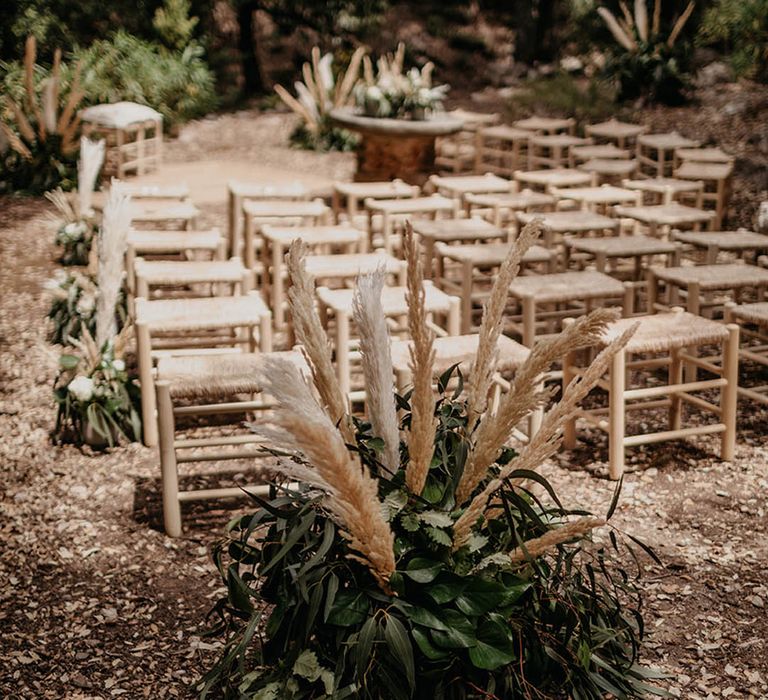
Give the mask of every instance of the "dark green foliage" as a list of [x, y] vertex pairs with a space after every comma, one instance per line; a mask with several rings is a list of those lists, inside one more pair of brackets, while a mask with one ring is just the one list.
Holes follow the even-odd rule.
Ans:
[[57, 187], [67, 191], [75, 189], [77, 181], [77, 152], [67, 153], [62, 152], [62, 136], [52, 133], [43, 143], [38, 140], [30, 143], [21, 138], [31, 153], [31, 158], [27, 159], [11, 148], [0, 154], [0, 193], [16, 192], [21, 194], [40, 195]]
[[194, 43], [179, 51], [170, 51], [156, 44], [144, 41], [123, 31], [118, 31], [111, 38], [97, 41], [87, 48], [76, 52], [76, 58], [83, 61], [83, 86], [88, 104], [126, 100], [149, 105], [163, 114], [166, 128], [203, 115], [212, 110], [217, 102], [214, 87], [214, 76], [203, 59], [203, 49]]
[[92, 221], [81, 220], [76, 222], [62, 223], [55, 236], [55, 245], [62, 250], [58, 261], [65, 266], [84, 266], [88, 264], [94, 233]]
[[320, 126], [319, 132], [315, 134], [308, 129], [304, 124], [299, 124], [290, 135], [290, 142], [293, 146], [301, 149], [321, 151], [350, 151], [354, 149], [358, 142], [354, 134], [344, 129], [332, 126], [329, 119], [325, 118]]
[[[407, 491], [402, 468], [391, 480], [380, 479], [380, 498], [395, 536], [396, 572], [389, 581], [395, 595], [384, 595], [366, 567], [349, 558], [349, 548], [316, 493], [275, 488], [269, 501], [256, 498], [257, 510], [229, 523], [229, 537], [215, 548], [214, 557], [228, 592], [215, 606], [215, 634], [226, 635], [226, 644], [218, 661], [201, 682], [200, 697], [294, 700], [349, 698], [372, 700], [443, 700], [549, 698], [603, 699], [608, 692], [622, 698], [637, 698], [656, 691], [645, 683], [655, 675], [637, 664], [643, 631], [638, 586], [618, 561], [629, 551], [611, 531], [610, 544], [598, 545], [585, 536], [537, 558], [512, 564], [508, 553], [525, 541], [547, 532], [573, 512], [563, 509], [547, 480], [533, 472], [515, 472], [512, 477], [539, 483], [550, 494], [546, 504], [526, 489], [505, 482], [494, 503], [495, 514], [458, 551], [452, 551], [452, 526], [460, 513], [453, 495], [467, 456], [465, 404], [454, 395], [439, 401], [435, 457], [421, 497]], [[379, 475], [381, 441], [372, 437], [368, 423], [356, 422], [357, 452], [373, 474]], [[405, 427], [410, 421], [408, 397], [398, 397]], [[508, 449], [502, 453], [493, 471], [516, 456]], [[406, 447], [402, 447], [403, 464], [407, 463]], [[449, 372], [441, 380], [444, 392]]]
[[737, 74], [746, 77], [768, 83], [768, 0], [716, 0], [715, 4], [706, 11], [702, 20], [698, 38], [700, 43], [721, 45]]

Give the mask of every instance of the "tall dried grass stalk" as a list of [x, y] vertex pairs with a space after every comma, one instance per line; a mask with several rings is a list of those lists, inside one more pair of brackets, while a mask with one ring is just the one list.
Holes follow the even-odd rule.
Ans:
[[46, 134], [42, 117], [36, 98], [34, 82], [34, 68], [37, 55], [36, 50], [36, 40], [33, 35], [29, 35], [26, 40], [25, 46], [24, 65], [24, 82], [26, 94], [26, 99], [28, 111], [34, 115], [35, 121], [38, 127], [38, 133], [40, 141], [45, 141]]
[[131, 224], [130, 198], [122, 192], [118, 182], [113, 181], [103, 215], [102, 225], [98, 237], [98, 263], [97, 280], [99, 291], [96, 310], [96, 340], [100, 348], [108, 341], [112, 341], [117, 332], [115, 313], [124, 273], [124, 259], [128, 232]]
[[[636, 330], [636, 323], [604, 348], [586, 370], [566, 388], [560, 400], [546, 414], [539, 430], [522, 449], [518, 457], [500, 469], [498, 473], [473, 500], [454, 525], [454, 549], [458, 549], [466, 543], [475, 524], [482, 515], [490, 499], [512, 472], [519, 469], [535, 470], [558, 449], [562, 438], [562, 430], [566, 421], [572, 417], [580, 403], [606, 371], [614, 355], [622, 351]], [[522, 481], [512, 482], [519, 485]]]
[[541, 376], [553, 363], [572, 351], [595, 344], [599, 339], [607, 323], [616, 318], [616, 312], [606, 309], [600, 309], [578, 319], [555, 337], [538, 342], [525, 362], [516, 372], [509, 391], [503, 395], [495, 414], [486, 413], [481, 417], [465, 467], [456, 492], [457, 504], [465, 503], [487, 474], [488, 469], [495, 461], [515, 426], [532, 411], [539, 407], [547, 395], [536, 389], [541, 381]]
[[368, 567], [382, 590], [391, 594], [389, 580], [395, 569], [393, 533], [384, 518], [378, 495], [377, 481], [361, 463], [347, 451], [342, 435], [318, 403], [308, 385], [294, 364], [282, 358], [266, 358], [262, 377], [265, 391], [276, 399], [278, 407], [258, 431], [280, 446], [293, 451], [298, 449], [306, 458], [310, 465], [298, 465], [294, 468], [290, 462], [283, 462], [280, 468], [289, 477], [310, 483], [327, 492], [325, 503], [341, 527], [350, 547], [356, 554], [349, 555]]
[[94, 141], [81, 136], [80, 143], [80, 152], [78, 164], [78, 193], [79, 211], [82, 216], [86, 216], [92, 211], [92, 195], [98, 174], [105, 157], [105, 140]]
[[381, 299], [386, 274], [382, 267], [373, 273], [362, 275], [358, 278], [356, 291], [353, 300], [353, 316], [358, 328], [360, 339], [360, 347], [367, 399], [366, 404], [374, 435], [384, 440], [383, 463], [387, 471], [394, 475], [400, 467], [399, 435], [392, 364], [390, 348], [390, 339]]
[[[74, 208], [71, 200], [60, 187], [55, 190], [46, 192], [44, 196], [55, 206], [65, 223], [70, 223], [77, 222], [79, 218], [78, 213]], [[57, 223], [61, 222], [54, 217]]]
[[404, 251], [407, 264], [407, 290], [408, 324], [411, 341], [409, 367], [412, 376], [413, 388], [411, 399], [411, 426], [407, 436], [409, 459], [406, 469], [406, 484], [413, 493], [420, 495], [426, 481], [433, 455], [437, 422], [435, 418], [435, 395], [432, 384], [434, 359], [434, 331], [429, 327], [425, 303], [425, 291], [423, 281], [423, 268], [418, 245], [410, 222], [406, 222], [404, 241]]
[[489, 298], [484, 305], [477, 353], [469, 375], [468, 412], [469, 421], [467, 433], [471, 433], [481, 414], [485, 412], [492, 378], [496, 365], [498, 340], [502, 329], [502, 317], [507, 301], [510, 285], [518, 273], [523, 256], [541, 234], [543, 227], [541, 220], [537, 219], [526, 225], [512, 245], [494, 281]]
[[647, 42], [649, 37], [648, 30], [648, 17], [646, 4], [646, 0], [635, 0], [634, 7], [635, 22], [638, 34], [642, 41]]
[[[320, 321], [315, 307], [314, 282], [306, 271], [304, 260], [304, 248], [302, 240], [298, 239], [291, 244], [288, 255], [288, 269], [291, 282], [291, 286], [288, 291], [289, 303], [296, 336], [306, 354], [312, 373], [314, 382], [326, 411], [334, 425], [338, 425], [348, 443], [354, 442], [354, 435], [347, 419], [347, 398], [343, 396], [336, 373], [333, 368], [330, 343]], [[347, 348], [340, 348], [338, 352], [346, 352]]]
[[631, 36], [631, 33], [622, 28], [618, 21], [611, 11], [604, 7], [600, 7], [596, 10], [603, 19], [611, 33], [619, 44], [628, 51], [633, 52], [637, 50], [637, 44]]
[[583, 517], [579, 519], [547, 532], [541, 536], [527, 541], [521, 546], [513, 550], [509, 554], [512, 563], [522, 562], [535, 559], [558, 545], [581, 537], [595, 528], [605, 525], [605, 519], [593, 517]]
[[678, 37], [682, 31], [695, 8], [695, 1], [691, 0], [682, 14], [675, 23], [666, 44], [671, 48], [673, 47]]

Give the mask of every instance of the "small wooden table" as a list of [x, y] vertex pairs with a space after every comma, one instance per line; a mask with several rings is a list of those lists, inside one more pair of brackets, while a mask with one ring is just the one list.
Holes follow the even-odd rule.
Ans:
[[646, 131], [646, 127], [631, 123], [622, 122], [615, 119], [610, 120], [596, 124], [588, 125], [584, 128], [587, 136], [599, 138], [614, 143], [620, 148], [624, 148], [632, 144], [638, 136]]
[[[335, 339], [334, 344], [337, 372], [342, 392], [346, 396], [350, 395], [351, 389], [350, 352], [350, 330], [355, 290], [349, 289], [330, 289], [319, 286], [317, 293], [321, 317], [327, 328], [330, 314], [335, 317]], [[446, 317], [445, 332], [449, 335], [457, 335], [459, 331], [459, 299], [448, 295], [435, 287], [429, 282], [424, 282], [425, 298], [425, 308], [428, 314], [440, 314]], [[404, 285], [396, 287], [383, 287], [381, 301], [385, 316], [389, 318], [407, 318], [408, 306], [406, 299], [407, 289]]]
[[706, 251], [705, 260], [707, 265], [715, 264], [720, 251], [725, 251], [740, 254], [747, 252], [754, 252], [756, 256], [758, 251], [768, 250], [768, 236], [744, 230], [737, 231], [675, 232], [674, 239]]
[[648, 229], [648, 236], [668, 235], [670, 228], [690, 227], [700, 231], [701, 224], [705, 224], [711, 228], [714, 222], [715, 213], [684, 205], [675, 202], [671, 204], [629, 207], [617, 206], [614, 211], [617, 216], [629, 218], [646, 225]]
[[671, 172], [674, 162], [674, 153], [677, 149], [697, 147], [700, 143], [685, 137], [674, 131], [669, 133], [643, 134], [637, 136], [637, 157], [641, 167], [648, 166], [649, 174], [662, 177]]
[[413, 221], [413, 231], [419, 235], [424, 248], [425, 274], [428, 278], [432, 276], [433, 263], [435, 259], [435, 243], [476, 243], [482, 241], [494, 241], [508, 238], [507, 232], [482, 219], [476, 218], [463, 219], [442, 220], [430, 221]]
[[[361, 253], [365, 251], [367, 240], [365, 232], [348, 225], [306, 227], [278, 226], [265, 224], [261, 228], [263, 243], [261, 251], [263, 272], [261, 279], [262, 294], [269, 302], [274, 314], [274, 325], [276, 330], [282, 330], [285, 326], [285, 280], [286, 272], [284, 260], [286, 252], [294, 240], [300, 239], [311, 252], [317, 254], [329, 254], [332, 250], [341, 251], [348, 254]], [[252, 270], [255, 264], [251, 260], [247, 265]], [[246, 251], [252, 251], [252, 246], [247, 246]]]
[[370, 199], [365, 200], [365, 206], [368, 212], [369, 222], [368, 230], [370, 247], [373, 247], [373, 219], [376, 214], [380, 215], [382, 219], [382, 226], [383, 248], [388, 254], [394, 250], [394, 230], [396, 221], [408, 215], [427, 215], [435, 220], [440, 213], [454, 217], [458, 212], [458, 206], [455, 201], [437, 194], [429, 196], [406, 199], [374, 200]]
[[[497, 243], [466, 245], [447, 245], [439, 242], [435, 247], [436, 253], [437, 271], [436, 280], [439, 287], [448, 293], [457, 295], [461, 300], [461, 333], [470, 333], [472, 328], [472, 316], [474, 305], [487, 297], [487, 289], [481, 289], [483, 282], [487, 288], [493, 281], [493, 274], [507, 257], [511, 243]], [[551, 273], [556, 271], [557, 261], [557, 252], [534, 244], [526, 251], [521, 262], [524, 268], [543, 266], [545, 272]], [[449, 274], [450, 262], [459, 268], [458, 281]]]
[[[513, 327], [522, 337], [522, 344], [531, 348], [536, 340], [539, 321], [543, 320], [550, 326], [568, 316], [579, 315], [589, 312], [593, 308], [603, 306], [608, 299], [621, 300], [620, 305], [626, 306], [626, 294], [624, 285], [619, 281], [603, 273], [590, 271], [580, 271], [518, 277], [510, 284], [510, 296], [518, 300], [522, 307], [522, 315], [521, 324], [513, 323]], [[538, 305], [561, 306], [561, 310], [556, 309], [537, 314]]]
[[553, 187], [568, 187], [589, 186], [594, 185], [596, 181], [593, 175], [580, 170], [567, 168], [555, 168], [551, 169], [530, 171], [515, 171], [514, 178], [517, 182], [534, 187], [538, 187], [548, 192]]
[[490, 210], [491, 222], [495, 226], [500, 227], [514, 217], [516, 211], [545, 211], [554, 209], [556, 201], [552, 195], [526, 190], [509, 194], [469, 194], [464, 197], [466, 216], [471, 216], [474, 208]]

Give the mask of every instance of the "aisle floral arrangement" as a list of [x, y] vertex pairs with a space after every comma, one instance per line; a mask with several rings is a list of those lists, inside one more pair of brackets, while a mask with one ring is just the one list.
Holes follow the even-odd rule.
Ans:
[[355, 87], [354, 95], [357, 106], [365, 116], [385, 118], [408, 118], [416, 120], [423, 120], [442, 108], [449, 85], [432, 85], [433, 62], [428, 62], [420, 69], [414, 67], [404, 71], [405, 45], [400, 43], [394, 55], [382, 56], [378, 61], [375, 75], [369, 56], [363, 58], [364, 80]]
[[59, 298], [54, 297], [54, 336], [63, 336], [60, 341], [72, 348], [60, 357], [60, 371], [54, 387], [54, 397], [59, 407], [54, 435], [58, 441], [86, 443], [94, 447], [111, 447], [122, 441], [141, 439], [140, 394], [134, 379], [126, 370], [125, 349], [133, 327], [126, 325], [118, 332], [124, 272], [124, 259], [127, 233], [130, 225], [129, 198], [121, 193], [119, 183], [113, 181], [98, 238], [96, 283], [84, 275], [70, 275], [59, 284]]
[[655, 674], [637, 664], [642, 628], [639, 588], [620, 563], [629, 548], [613, 529], [599, 539], [591, 536], [613, 513], [615, 498], [605, 519], [563, 506], [539, 468], [559, 447], [563, 424], [628, 340], [634, 328], [612, 342], [547, 411], [540, 429], [525, 444], [510, 443], [512, 429], [532, 411], [553, 398], [538, 389], [542, 373], [566, 353], [596, 344], [612, 315], [602, 309], [576, 321], [555, 338], [537, 343], [494, 412], [486, 404], [495, 366], [495, 350], [509, 286], [525, 252], [538, 235], [538, 223], [525, 228], [501, 268], [484, 311], [477, 356], [466, 379], [453, 367], [433, 382], [434, 334], [427, 322], [418, 247], [409, 228], [405, 237], [413, 389], [400, 397], [394, 389], [387, 327], [380, 300], [383, 272], [359, 278], [354, 305], [367, 398], [367, 419], [350, 416], [332, 365], [329, 344], [313, 304], [313, 284], [306, 272], [299, 242], [289, 251], [290, 301], [295, 330], [311, 368], [311, 383], [284, 359], [269, 359], [262, 378], [278, 409], [253, 426], [275, 450], [287, 450], [293, 457], [274, 456], [284, 480], [267, 501], [254, 496], [258, 509], [229, 523], [229, 536], [214, 551], [228, 593], [215, 606], [219, 622], [214, 632], [227, 636], [219, 658], [199, 687], [201, 697], [295, 700], [350, 698], [370, 700], [564, 698], [640, 697], [655, 690], [645, 682]]

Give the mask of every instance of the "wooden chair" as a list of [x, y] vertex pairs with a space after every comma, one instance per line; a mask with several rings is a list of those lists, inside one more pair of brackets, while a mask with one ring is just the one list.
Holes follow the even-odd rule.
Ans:
[[733, 164], [735, 160], [733, 156], [723, 151], [718, 147], [699, 147], [695, 148], [679, 148], [674, 151], [673, 160], [673, 164], [675, 169], [685, 162]]
[[533, 132], [502, 125], [480, 129], [476, 136], [475, 159], [474, 172], [489, 172], [504, 177], [510, 178], [516, 170], [527, 165], [528, 145]]
[[638, 136], [642, 134], [646, 131], [646, 127], [640, 125], [623, 122], [613, 119], [596, 124], [588, 125], [585, 128], [586, 135], [600, 142], [606, 142], [614, 144], [621, 149], [632, 146], [635, 142]]
[[596, 177], [596, 184], [620, 184], [623, 180], [631, 177], [635, 175], [639, 165], [637, 160], [608, 159], [602, 158], [593, 158], [577, 165], [577, 168]]
[[[452, 245], [438, 242], [434, 247], [437, 272], [435, 282], [440, 289], [459, 298], [461, 302], [461, 334], [471, 333], [473, 326], [473, 312], [481, 307], [488, 295], [496, 272], [509, 253], [510, 243], [493, 243], [462, 245]], [[557, 252], [534, 244], [527, 250], [522, 260], [522, 272], [536, 271], [550, 273], [557, 271]]]
[[663, 177], [670, 174], [673, 168], [674, 154], [677, 149], [697, 147], [699, 143], [681, 136], [677, 131], [667, 133], [643, 134], [638, 135], [636, 140], [637, 158], [639, 162], [641, 172], [650, 176]]
[[276, 185], [260, 182], [245, 182], [231, 179], [227, 184], [228, 196], [228, 227], [229, 255], [243, 255], [242, 248], [246, 217], [243, 206], [246, 201], [253, 200], [263, 200], [302, 201], [310, 198], [310, 191], [299, 181], [284, 185]]
[[549, 134], [547, 135], [535, 135], [530, 138], [528, 153], [528, 170], [535, 170], [545, 168], [568, 168], [575, 162], [570, 150], [576, 146], [585, 146], [592, 142], [588, 139], [581, 138], [568, 134]]
[[521, 337], [524, 346], [532, 347], [536, 339], [542, 336], [541, 329], [548, 335], [557, 332], [564, 318], [581, 315], [593, 309], [608, 305], [621, 306], [626, 316], [630, 307], [630, 293], [621, 282], [603, 273], [591, 271], [579, 271], [517, 277], [510, 286], [510, 298], [517, 300], [521, 311], [518, 316], [508, 318], [511, 331]]
[[571, 161], [568, 167], [575, 168], [580, 163], [596, 159], [625, 161], [630, 159], [631, 153], [629, 150], [618, 147], [612, 143], [602, 144], [589, 143], [585, 145], [575, 145], [570, 148]]
[[528, 118], [517, 120], [511, 125], [515, 128], [533, 132], [537, 134], [551, 135], [561, 133], [567, 133], [572, 135], [575, 133], [576, 121], [572, 118], [551, 118], [545, 117], [533, 116]]
[[523, 226], [538, 218], [544, 224], [543, 243], [548, 249], [555, 249], [563, 245], [565, 235], [571, 235], [583, 237], [590, 236], [618, 236], [620, 223], [618, 219], [609, 217], [589, 211], [579, 210], [536, 213], [518, 212], [516, 216], [519, 226]]
[[453, 174], [472, 173], [476, 159], [476, 135], [480, 129], [497, 124], [500, 119], [500, 115], [496, 113], [483, 113], [457, 109], [448, 112], [448, 116], [460, 119], [463, 123], [462, 129], [456, 134], [449, 136], [439, 137], [436, 142], [435, 165], [439, 171]]
[[[364, 393], [352, 391], [352, 379], [351, 364], [356, 356], [356, 345], [351, 336], [352, 305], [354, 289], [329, 289], [325, 287], [317, 287], [317, 296], [321, 317], [326, 327], [330, 326], [332, 317], [335, 331], [333, 344], [339, 382], [344, 396], [349, 396], [351, 401], [364, 400]], [[425, 308], [430, 317], [436, 315], [444, 317], [443, 325], [431, 324], [439, 335], [459, 335], [460, 300], [444, 293], [425, 280]], [[396, 287], [383, 287], [381, 300], [385, 316], [399, 322], [402, 330], [408, 313], [408, 305], [406, 299], [407, 289], [404, 285]]]
[[622, 188], [606, 185], [598, 187], [552, 188], [551, 193], [557, 200], [559, 205], [565, 202], [575, 202], [581, 210], [605, 214], [610, 214], [612, 207], [621, 204], [632, 204], [637, 205], [641, 204], [642, 196], [639, 192]]
[[[239, 470], [253, 466], [254, 461], [268, 456], [269, 452], [262, 447], [263, 440], [243, 425], [243, 416], [270, 410], [273, 404], [269, 397], [263, 395], [259, 377], [266, 356], [279, 356], [291, 361], [308, 373], [308, 369], [299, 351], [276, 353], [233, 355], [227, 356], [161, 357], [158, 363], [155, 390], [157, 398], [157, 424], [162, 484], [163, 518], [166, 535], [176, 538], [182, 534], [182, 504], [194, 501], [245, 497], [245, 492], [266, 496], [270, 487], [264, 484], [200, 489], [180, 489], [179, 467], [191, 464], [221, 466], [231, 464]], [[192, 419], [195, 429], [185, 431], [181, 424]]]
[[132, 227], [142, 229], [155, 229], [186, 230], [195, 229], [200, 212], [191, 202], [187, 201], [176, 203], [169, 203], [156, 199], [144, 199], [131, 202], [130, 207]]
[[434, 189], [437, 193], [455, 200], [458, 206], [462, 205], [464, 197], [469, 194], [509, 193], [515, 189], [515, 183], [508, 179], [500, 177], [489, 172], [482, 175], [456, 175], [448, 176], [430, 175], [428, 182], [428, 186]]
[[[615, 355], [605, 378], [597, 386], [608, 393], [608, 406], [580, 410], [577, 417], [608, 433], [609, 451], [609, 477], [618, 480], [624, 472], [625, 448], [707, 434], [721, 434], [720, 457], [731, 462], [735, 452], [739, 337], [739, 327], [734, 324], [724, 325], [679, 310], [674, 312], [619, 320], [610, 324], [604, 337], [605, 345], [635, 323], [639, 323], [639, 327], [624, 350]], [[668, 430], [626, 435], [626, 415], [629, 411], [648, 410], [668, 407]], [[638, 388], [633, 388], [628, 378], [630, 372], [667, 366], [669, 383], [659, 386], [648, 386], [642, 374]], [[717, 416], [717, 422], [683, 427], [683, 404], [689, 404], [700, 410]], [[718, 364], [692, 355], [687, 349], [716, 344], [721, 348], [722, 361]], [[563, 359], [563, 389], [582, 372], [573, 354]], [[684, 370], [689, 367], [699, 368], [715, 375], [714, 379], [684, 381]], [[576, 417], [566, 424], [564, 432], [564, 445], [568, 450], [576, 446]], [[696, 394], [714, 389], [719, 390], [719, 400], [716, 405]], [[638, 354], [642, 359], [633, 360]]]
[[768, 251], [768, 235], [756, 233], [741, 229], [736, 231], [673, 231], [671, 235], [673, 239], [690, 246], [699, 251], [703, 252], [703, 262], [708, 265], [717, 264], [719, 255], [723, 252], [742, 257], [751, 252], [756, 260], [763, 251]]
[[714, 227], [720, 229], [724, 218], [733, 170], [733, 163], [721, 163], [685, 161], [673, 172], [675, 179], [690, 180], [703, 183], [703, 188], [700, 197], [704, 204], [712, 204], [715, 210]]
[[715, 213], [673, 202], [674, 203], [645, 206], [616, 206], [613, 213], [617, 216], [635, 220], [635, 233], [645, 232], [647, 235], [668, 237], [672, 229], [691, 228], [698, 231], [704, 225], [711, 229], [714, 223]]
[[[763, 302], [739, 305], [733, 302], [726, 302], [725, 307], [725, 322], [729, 324], [737, 324], [740, 328], [740, 336], [743, 341], [739, 354], [741, 360], [755, 363], [764, 367], [768, 367], [768, 302]], [[740, 386], [738, 390], [740, 396], [768, 406], [768, 385], [753, 385], [748, 387]]]
[[144, 433], [144, 441], [147, 446], [157, 445], [156, 403], [154, 388], [154, 364], [159, 352], [181, 355], [221, 353], [223, 347], [228, 354], [234, 349], [247, 352], [269, 352], [272, 348], [271, 312], [257, 291], [242, 296], [177, 299], [149, 300], [140, 297], [135, 300], [136, 340]]
[[675, 178], [648, 178], [646, 179], [630, 179], [622, 180], [622, 187], [639, 191], [643, 193], [643, 204], [647, 205], [670, 204], [683, 199], [689, 200], [700, 209], [703, 201], [701, 197], [704, 187], [704, 182], [683, 180]]
[[325, 286], [331, 288], [347, 288], [351, 286], [359, 275], [375, 271], [381, 267], [390, 278], [392, 282], [399, 286], [404, 286], [406, 282], [407, 265], [404, 261], [386, 253], [382, 249], [372, 253], [356, 254], [316, 255], [308, 256], [305, 260], [305, 268], [307, 272], [315, 281], [318, 286]]
[[464, 197], [465, 213], [468, 218], [475, 216], [482, 216], [488, 220], [496, 227], [501, 227], [515, 221], [515, 212], [550, 211], [554, 208], [556, 201], [554, 196], [526, 189], [521, 191], [505, 194], [468, 194]]
[[402, 179], [395, 179], [390, 181], [370, 182], [335, 182], [333, 188], [332, 207], [336, 223], [341, 223], [341, 213], [346, 211], [347, 223], [357, 225], [360, 214], [366, 199], [408, 199], [416, 197], [420, 194], [420, 187], [405, 183]]

